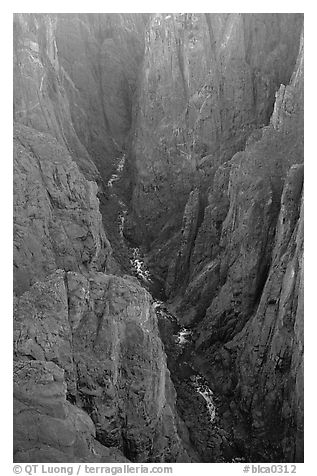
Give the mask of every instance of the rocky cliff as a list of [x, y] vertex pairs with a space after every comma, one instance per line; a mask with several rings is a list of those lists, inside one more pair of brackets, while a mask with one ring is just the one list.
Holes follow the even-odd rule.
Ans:
[[128, 149], [132, 117], [133, 101], [137, 85], [140, 64], [143, 56], [144, 42], [144, 29], [148, 14], [66, 14], [59, 15], [56, 27], [56, 43], [60, 65], [62, 80], [70, 105], [71, 116], [78, 135], [96, 164], [104, 181], [109, 178], [113, 169], [113, 159]]
[[[206, 321], [213, 322], [216, 329], [210, 333], [217, 339], [217, 332], [224, 341], [233, 334], [226, 326], [230, 319], [233, 333], [235, 326], [248, 317], [258, 303], [270, 268], [278, 218], [281, 211], [281, 195], [289, 169], [294, 164], [302, 163], [303, 159], [303, 50], [301, 46], [295, 71], [289, 86], [280, 88], [277, 94], [275, 106], [270, 125], [260, 131], [257, 139], [251, 138], [244, 152], [236, 154], [227, 165], [227, 178], [223, 208], [226, 204], [227, 209], [223, 221], [218, 224], [220, 231], [218, 235], [219, 241], [211, 251], [211, 257], [200, 259], [198, 253], [193, 252], [193, 262], [197, 270], [203, 267], [204, 260], [219, 267], [218, 288], [206, 313]], [[219, 207], [219, 198], [210, 196], [211, 207]], [[221, 184], [214, 189], [219, 189], [223, 182], [221, 174]]]
[[[30, 394], [30, 404], [34, 411], [41, 402], [41, 393], [37, 395], [36, 380], [43, 381], [43, 400], [47, 392], [48, 406], [54, 405], [55, 394], [50, 392], [49, 381], [58, 381], [55, 386], [61, 401], [60, 406], [69, 408], [75, 415], [63, 422], [58, 421], [55, 425], [64, 425], [67, 432], [72, 432], [68, 446], [73, 447], [76, 430], [81, 436], [81, 428], [75, 426], [83, 419], [88, 426], [87, 433], [96, 437], [101, 444], [111, 448], [119, 448], [131, 461], [189, 461], [178, 433], [186, 438], [186, 431], [174, 408], [175, 392], [171, 383], [161, 342], [158, 333], [156, 319], [150, 295], [142, 288], [134, 278], [124, 278], [102, 273], [91, 273], [86, 277], [76, 272], [59, 270], [42, 281], [38, 281], [16, 301], [14, 321], [14, 350], [18, 368], [22, 368], [23, 380], [27, 388], [22, 396], [22, 401]], [[38, 455], [32, 447], [33, 455], [40, 457], [43, 445], [47, 444], [57, 449], [64, 444], [58, 441], [58, 428], [55, 440], [45, 432], [46, 417], [43, 415], [43, 430], [37, 429], [37, 419], [25, 431], [32, 433], [40, 432], [37, 438], [29, 436], [29, 447], [36, 441], [40, 448]], [[80, 449], [70, 448], [70, 456], [81, 457]], [[27, 453], [27, 448], [20, 441], [16, 451]], [[22, 424], [18, 413], [16, 429], [18, 435]], [[58, 415], [58, 407], [52, 417], [65, 419], [68, 415]], [[42, 372], [48, 373], [46, 391], [46, 380], [40, 376]], [[33, 383], [33, 367], [39, 375]], [[65, 403], [65, 391], [68, 400], [78, 407]], [[68, 421], [72, 421], [76, 428], [68, 427]], [[17, 400], [20, 394], [17, 386]]]
[[303, 37], [294, 71], [289, 86], [281, 86], [277, 94], [273, 113], [269, 125], [250, 138], [244, 152], [237, 154], [217, 171], [202, 225], [199, 230], [190, 265], [191, 277], [178, 311], [187, 322], [198, 321], [196, 348], [205, 360], [207, 372], [216, 388], [222, 393], [232, 395], [249, 422], [250, 427], [251, 453], [255, 459], [264, 459], [273, 454], [281, 460], [303, 460], [303, 271], [303, 207], [302, 200], [303, 176]]
[[118, 450], [106, 448], [95, 439], [96, 433], [94, 424], [86, 413], [66, 400], [66, 386], [62, 369], [53, 363], [36, 360], [22, 360], [14, 363], [14, 461], [29, 463], [39, 462], [50, 463], [81, 462], [120, 462], [129, 461]]
[[[237, 456], [250, 461], [303, 461], [303, 42], [301, 14], [164, 14], [15, 14], [14, 23], [14, 257], [15, 461], [121, 461], [150, 462], [231, 461]], [[168, 303], [154, 303], [149, 291]]]
[[71, 116], [69, 101], [61, 77], [59, 59], [57, 51], [55, 34], [56, 26], [56, 17], [51, 15], [31, 14], [27, 15], [18, 14], [14, 16], [14, 105], [13, 111], [14, 121], [18, 122], [42, 132], [47, 132], [54, 136], [60, 143], [64, 145], [87, 176], [96, 179], [99, 175], [97, 169], [75, 131]]
[[[157, 327], [151, 296], [132, 278], [122, 278], [108, 273], [121, 271], [113, 258], [110, 244], [105, 235], [96, 197], [97, 185], [85, 179], [65, 148], [49, 135], [18, 124], [15, 130], [15, 209], [14, 238], [15, 290], [17, 294], [14, 319], [15, 333], [15, 358], [17, 362], [17, 410], [15, 422], [15, 461], [72, 461], [116, 461], [124, 461], [123, 454], [133, 461], [188, 461], [189, 457], [183, 447], [180, 435], [186, 439], [186, 431], [175, 410], [175, 397]], [[107, 448], [121, 449], [122, 454]]]
[[[97, 170], [98, 156], [92, 152], [94, 146], [82, 136], [78, 116], [74, 113], [75, 100], [69, 89], [71, 81], [62, 65], [72, 44], [64, 41], [65, 57], [58, 53], [56, 28], [62, 37], [67, 18], [53, 15], [16, 15], [14, 21], [15, 38], [14, 53], [15, 78], [14, 111], [14, 270], [15, 310], [14, 314], [15, 396], [14, 457], [16, 461], [126, 461], [188, 461], [192, 459], [185, 447], [192, 453], [184, 425], [178, 416], [175, 405], [175, 395], [158, 330], [151, 296], [140, 286], [135, 278], [118, 276], [123, 274], [113, 255], [111, 245], [105, 232], [97, 194], [106, 177], [104, 169]], [[107, 141], [121, 138], [121, 147], [126, 127], [122, 113], [118, 118], [117, 137], [111, 129]], [[124, 88], [116, 82], [122, 71], [119, 64], [113, 76], [113, 86], [121, 98]], [[110, 31], [116, 32], [120, 16], [106, 18]], [[94, 24], [94, 17], [88, 17], [94, 32], [105, 32], [105, 25]], [[94, 114], [93, 109], [85, 105], [85, 96], [80, 96], [87, 114]], [[108, 115], [115, 114], [114, 105], [107, 103]], [[126, 40], [127, 57], [134, 45]], [[98, 60], [96, 64], [105, 74], [105, 68]], [[92, 38], [82, 39], [93, 47]], [[105, 95], [98, 89], [96, 99]], [[119, 54], [111, 53], [114, 62]]]
[[[210, 92], [208, 106], [201, 107], [195, 118], [195, 126], [201, 123], [201, 112], [208, 110], [210, 115], [206, 127], [210, 142], [199, 158], [194, 148], [204, 137], [200, 129], [196, 138], [190, 123], [193, 95], [205, 64], [203, 60], [199, 73], [190, 72], [195, 63], [191, 55], [198, 48], [203, 59], [203, 16], [183, 17], [182, 38], [174, 39], [179, 29], [174, 16], [155, 17], [148, 37], [149, 45], [145, 59], [145, 85], [159, 83], [157, 91], [140, 97], [145, 103], [137, 120], [137, 132], [146, 130], [141, 140], [135, 139], [136, 169], [140, 169], [134, 197], [139, 220], [145, 224], [143, 231], [150, 241], [149, 263], [153, 271], [163, 278], [166, 293], [181, 323], [195, 328], [197, 361], [204, 368], [212, 388], [236, 401], [236, 412], [242, 411], [249, 427], [246, 447], [250, 458], [256, 460], [280, 459], [285, 460], [303, 460], [303, 430], [302, 337], [303, 315], [301, 272], [302, 250], [302, 218], [299, 213], [301, 206], [303, 148], [303, 39], [300, 35], [300, 20], [298, 16], [280, 17], [227, 15], [221, 31], [226, 40], [218, 40], [219, 51], [207, 55], [219, 69], [211, 74], [213, 82], [219, 80], [219, 91]], [[145, 170], [142, 157], [148, 141], [146, 135], [162, 143], [168, 137], [171, 158], [156, 146], [153, 153], [147, 152]], [[182, 144], [173, 143], [173, 124], [185, 107], [186, 112], [180, 122], [190, 137], [184, 134]], [[157, 70], [152, 54], [151, 42], [162, 45], [161, 63]], [[162, 80], [161, 71], [173, 67], [178, 72], [183, 68], [185, 81], [166, 73]], [[180, 160], [174, 148], [187, 146], [187, 160]], [[209, 27], [217, 48], [217, 32], [214, 16]], [[289, 49], [290, 31], [296, 32], [297, 41]], [[190, 48], [184, 39], [189, 29], [194, 44]], [[272, 66], [278, 57], [283, 58], [283, 69]], [[181, 51], [182, 61], [172, 63], [177, 51]], [[246, 439], [246, 433], [236, 433], [235, 440]], [[230, 90], [233, 78], [240, 83]], [[164, 103], [164, 93], [173, 100]], [[224, 107], [227, 99], [231, 100], [230, 108]], [[281, 24], [273, 34], [275, 22]], [[211, 105], [211, 99], [218, 101], [216, 107]], [[248, 41], [252, 42], [252, 51], [248, 50]], [[160, 115], [154, 107], [163, 108]], [[262, 28], [254, 27], [259, 20]], [[151, 113], [154, 122], [152, 135]], [[222, 98], [220, 90], [227, 91]], [[261, 57], [260, 66], [255, 64]]]
[[96, 196], [97, 186], [95, 182], [87, 181], [80, 172], [67, 149], [49, 134], [40, 132], [18, 123], [14, 131], [14, 267], [15, 291], [19, 294], [30, 286], [35, 281], [45, 276], [57, 268], [69, 270], [86, 271], [93, 269], [105, 271], [115, 268], [110, 244], [105, 235], [99, 210], [99, 202]]
[[164, 228], [169, 227], [171, 233], [181, 222], [181, 215], [190, 191], [199, 183], [201, 187], [206, 182], [208, 187], [218, 166], [244, 148], [247, 138], [254, 129], [268, 123], [273, 109], [274, 96], [281, 83], [288, 84], [296, 61], [302, 20], [300, 15], [258, 14], [158, 14], [153, 17], [146, 32], [145, 49], [133, 145], [133, 153], [136, 170], [136, 181], [133, 192], [133, 208], [138, 229], [141, 225], [144, 242], [154, 241]]

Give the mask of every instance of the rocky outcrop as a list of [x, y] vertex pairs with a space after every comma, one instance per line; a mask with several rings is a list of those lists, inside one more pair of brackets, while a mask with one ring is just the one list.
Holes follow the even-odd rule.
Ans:
[[[257, 443], [252, 450], [261, 454], [261, 440], [266, 435], [270, 435], [270, 446], [281, 452], [284, 461], [303, 461], [303, 333], [303, 203], [301, 203], [303, 176], [302, 166], [292, 166], [285, 184], [277, 228], [271, 268], [256, 312], [234, 344], [239, 348], [236, 366], [238, 384], [236, 389], [237, 397], [244, 412], [248, 412], [252, 425], [252, 436]], [[269, 450], [264, 447], [262, 451]]]
[[[303, 162], [303, 103], [302, 99], [303, 89], [303, 51], [301, 46], [295, 71], [291, 83], [286, 89], [282, 87], [278, 94], [271, 124], [263, 129], [258, 140], [250, 141], [244, 152], [236, 154], [229, 163], [230, 169], [227, 196], [229, 203], [227, 215], [222, 223], [219, 244], [219, 254], [208, 264], [219, 265], [219, 275], [216, 292], [211, 296], [212, 301], [201, 326], [201, 337], [198, 344], [208, 341], [223, 341], [230, 340], [236, 332], [239, 332], [258, 304], [270, 268], [275, 232], [280, 211], [280, 201], [285, 178], [291, 165]], [[290, 97], [295, 99], [290, 103]], [[279, 95], [283, 95], [282, 101]]]
[[66, 148], [50, 135], [46, 133], [41, 133], [22, 125], [16, 125], [14, 135], [14, 286], [16, 293], [20, 294], [36, 281], [43, 278], [57, 268], [86, 272], [91, 269], [102, 270], [115, 270], [116, 266], [111, 256], [111, 247], [103, 229], [98, 200], [96, 183], [86, 180], [71, 157]]
[[93, 179], [100, 178], [97, 169], [79, 138], [73, 126], [68, 98], [61, 80], [59, 59], [56, 44], [55, 32], [56, 28], [56, 16], [47, 14], [14, 14], [14, 121], [33, 128], [38, 131], [51, 134], [65, 147], [88, 178]]
[[[18, 369], [15, 420], [16, 438], [15, 461], [125, 461], [125, 456], [134, 461], [187, 461], [191, 459], [184, 445], [191, 451], [185, 427], [179, 418], [175, 406], [175, 391], [170, 379], [149, 294], [132, 278], [120, 278], [110, 273], [123, 274], [112, 256], [112, 249], [105, 233], [99, 208], [98, 187], [91, 177], [100, 182], [100, 176], [87, 152], [87, 148], [97, 163], [106, 149], [111, 154], [122, 150], [128, 129], [130, 103], [135, 81], [137, 59], [130, 54], [136, 34], [129, 27], [141, 28], [144, 20], [122, 17], [122, 24], [118, 25], [118, 17], [103, 17], [102, 25], [96, 16], [72, 17], [75, 21], [74, 34], [80, 30], [77, 49], [85, 53], [74, 62], [73, 52], [64, 37], [70, 17], [49, 15], [16, 15], [15, 20], [15, 118], [17, 122], [14, 131], [14, 287], [16, 296], [14, 326], [14, 350]], [[100, 120], [100, 109], [107, 113], [112, 126], [109, 131]], [[104, 179], [111, 169], [111, 162], [104, 160]], [[84, 135], [80, 114], [86, 111]], [[111, 98], [104, 96], [100, 88], [115, 95]], [[96, 135], [89, 135], [88, 123], [92, 132], [98, 123]], [[86, 72], [85, 77], [77, 74], [81, 67]], [[98, 102], [97, 115], [91, 105]], [[122, 106], [115, 110], [115, 100]], [[76, 85], [71, 78], [71, 74], [75, 75]]]
[[[123, 279], [112, 275], [93, 272], [100, 270], [108, 272], [119, 270], [111, 257], [111, 247], [104, 233], [96, 195], [97, 185], [86, 180], [64, 147], [48, 134], [38, 132], [25, 126], [17, 125], [15, 132], [15, 291], [19, 296], [15, 308], [15, 353], [19, 362], [31, 361], [53, 363], [65, 371], [68, 398], [88, 412], [96, 426], [96, 438], [107, 446], [118, 448], [133, 461], [185, 461], [189, 458], [180, 437], [186, 433], [174, 407], [175, 393], [170, 380], [149, 294], [131, 278]], [[33, 457], [60, 461], [63, 444], [57, 439], [47, 444], [55, 450], [46, 449], [46, 437], [38, 428], [39, 420], [30, 417], [34, 424], [26, 422], [27, 431], [32, 433], [40, 431], [40, 437], [25, 436], [29, 441], [27, 447], [19, 447], [17, 460], [30, 461]], [[70, 434], [68, 460], [91, 456], [88, 450], [81, 453], [73, 448], [76, 434], [81, 432], [79, 420], [84, 418], [78, 408], [71, 406], [71, 416], [53, 423], [66, 429]], [[37, 402], [33, 402], [31, 413], [37, 412]], [[27, 386], [33, 386], [31, 372]], [[93, 434], [90, 423], [86, 432]], [[101, 455], [112, 453], [103, 449]], [[21, 425], [18, 412], [17, 428]], [[62, 269], [51, 274], [57, 267]], [[47, 422], [44, 414], [43, 425]]]
[[[78, 273], [58, 270], [44, 281], [37, 283], [17, 300], [15, 314], [15, 357], [21, 364], [37, 362], [43, 367], [56, 364], [58, 371], [64, 370], [68, 399], [87, 412], [96, 426], [96, 438], [105, 446], [119, 448], [131, 461], [190, 461], [181, 439], [187, 439], [185, 428], [178, 416], [175, 407], [175, 393], [166, 364], [166, 359], [158, 333], [156, 318], [150, 295], [140, 286], [135, 278], [124, 278], [92, 272], [88, 278]], [[31, 374], [29, 385], [32, 392], [33, 379]], [[84, 412], [77, 409], [79, 417]], [[63, 424], [68, 428], [68, 420]]]
[[[82, 400], [96, 422], [100, 441], [123, 448], [126, 455], [134, 461], [186, 461], [187, 457], [177, 432], [181, 425], [174, 408], [175, 395], [166, 365], [166, 360], [158, 334], [156, 317], [151, 305], [151, 296], [139, 286], [135, 278], [118, 278], [114, 276], [95, 276], [94, 281], [83, 283], [75, 274], [68, 277], [68, 287], [70, 291], [70, 303], [79, 306], [80, 314], [76, 316], [76, 328], [73, 332], [74, 353], [77, 363], [77, 383]], [[90, 306], [94, 312], [82, 313], [82, 308], [85, 303], [82, 287], [86, 289], [90, 296]], [[87, 356], [83, 355], [82, 348], [87, 350]], [[79, 316], [83, 316], [79, 324]]]
[[[303, 46], [301, 42], [297, 65], [289, 86], [279, 88], [270, 125], [261, 132], [257, 139], [251, 139], [244, 153], [237, 154], [229, 163], [230, 171], [227, 196], [229, 201], [228, 212], [222, 223], [219, 244], [214, 246], [215, 258], [208, 263], [212, 272], [209, 278], [205, 274], [207, 293], [211, 291], [211, 303], [197, 329], [199, 334], [196, 345], [213, 388], [236, 402], [249, 426], [247, 446], [250, 460], [303, 461], [303, 269], [303, 208], [302, 199], [303, 177], [303, 158]], [[191, 309], [187, 301], [188, 316], [193, 319], [198, 318], [197, 309]], [[189, 288], [190, 292], [203, 273], [199, 272]]]
[[[205, 349], [201, 355], [206, 363], [206, 370], [213, 388], [223, 395], [227, 395], [231, 402], [235, 402], [235, 414], [240, 410], [248, 426], [244, 444], [250, 460], [257, 461], [303, 461], [303, 266], [303, 165], [293, 165], [290, 170], [285, 182], [274, 242], [271, 264], [258, 306], [242, 330], [231, 340], [222, 345], [214, 344]], [[238, 441], [243, 437], [235, 429], [235, 436]]]
[[152, 19], [146, 33], [145, 54], [138, 102], [140, 107], [137, 115], [133, 148], [136, 172], [132, 206], [136, 223], [136, 236], [142, 240], [138, 232], [141, 226], [144, 242], [148, 244], [155, 239], [169, 221], [177, 221], [177, 215], [182, 214], [190, 192], [201, 181], [200, 174], [212, 176], [219, 165], [232, 157], [234, 153], [244, 148], [247, 138], [254, 129], [268, 123], [273, 109], [274, 95], [281, 83], [288, 84], [296, 60], [302, 21], [301, 15], [257, 14], [157, 14]]
[[187, 203], [184, 212], [182, 227], [178, 244], [178, 252], [176, 256], [169, 265], [165, 288], [168, 295], [173, 290], [175, 291], [178, 287], [178, 283], [184, 283], [188, 274], [191, 251], [194, 244], [199, 224], [201, 204], [200, 203], [199, 190], [197, 188], [191, 192]]
[[21, 463], [42, 462], [46, 463], [87, 462], [122, 462], [129, 461], [117, 450], [104, 447], [95, 439], [95, 428], [93, 422], [85, 412], [66, 401], [66, 387], [63, 370], [52, 362], [46, 362], [35, 360], [29, 361], [19, 361], [14, 363], [14, 461]]

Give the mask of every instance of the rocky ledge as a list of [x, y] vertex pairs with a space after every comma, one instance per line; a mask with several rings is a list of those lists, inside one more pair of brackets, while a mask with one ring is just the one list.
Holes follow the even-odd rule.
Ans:
[[[48, 398], [48, 417], [45, 406], [40, 432], [38, 419], [31, 418], [32, 428], [27, 423], [25, 431], [30, 433], [28, 445], [16, 437], [17, 462], [32, 446], [32, 453], [26, 457], [40, 459], [46, 443], [58, 450], [63, 447], [58, 430], [48, 429], [45, 433], [45, 420], [51, 416], [58, 419], [55, 426], [64, 427], [69, 433], [69, 457], [81, 455], [75, 438], [80, 438], [84, 427], [86, 435], [82, 443], [89, 447], [89, 440], [95, 436], [100, 443], [110, 448], [117, 448], [132, 461], [191, 461], [186, 449], [186, 430], [175, 409], [175, 393], [166, 364], [166, 359], [158, 332], [157, 324], [151, 296], [138, 283], [137, 278], [127, 277], [123, 278], [96, 272], [86, 276], [76, 272], [57, 270], [43, 281], [39, 281], [16, 300], [14, 322], [14, 347], [17, 369], [22, 369], [17, 374], [17, 393], [20, 387], [19, 382], [20, 374], [25, 390], [21, 387], [22, 403], [30, 397], [31, 413], [42, 411], [42, 399]], [[21, 415], [18, 411], [15, 423], [16, 432], [21, 432]], [[38, 440], [38, 454], [31, 444]], [[50, 432], [55, 433], [55, 439], [50, 440]]]

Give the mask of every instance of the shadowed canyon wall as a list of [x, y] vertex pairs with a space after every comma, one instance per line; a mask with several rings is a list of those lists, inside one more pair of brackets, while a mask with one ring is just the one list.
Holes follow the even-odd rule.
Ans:
[[154, 15], [146, 31], [145, 50], [133, 143], [136, 171], [136, 182], [133, 193], [133, 205], [138, 225], [142, 224], [143, 240], [152, 242], [164, 227], [172, 227], [178, 224], [190, 191], [196, 186], [209, 186], [216, 168], [244, 148], [247, 138], [253, 130], [268, 123], [273, 109], [274, 96], [281, 83], [287, 84], [292, 74], [296, 59], [301, 28], [301, 15], [255, 14], [173, 14], [169, 15]]
[[[179, 418], [175, 393], [159, 331], [152, 297], [122, 263], [130, 245], [142, 247], [150, 273], [179, 323], [190, 327], [193, 334], [192, 362], [204, 375], [213, 390], [223, 396], [244, 422], [244, 433], [231, 422], [233, 438], [251, 461], [303, 461], [303, 18], [301, 14], [164, 14], [15, 14], [14, 19], [14, 248], [15, 461], [23, 462], [85, 461], [188, 462], [199, 461], [185, 423]], [[110, 190], [109, 181], [123, 157], [125, 161], [120, 198]], [[126, 209], [120, 234], [116, 227], [122, 200]]]
[[[192, 218], [198, 205], [190, 197], [185, 209], [182, 232], [183, 243], [169, 272], [174, 280], [174, 300], [179, 317], [187, 323], [196, 323], [196, 348], [203, 360], [208, 376], [221, 393], [233, 397], [249, 422], [252, 451], [256, 460], [263, 459], [268, 453], [285, 460], [303, 460], [303, 221], [303, 42], [302, 38], [295, 68], [288, 86], [282, 85], [278, 91], [270, 123], [248, 139], [245, 151], [236, 153], [230, 161], [219, 167], [214, 177], [213, 185], [210, 189], [202, 223], [197, 232], [197, 224]], [[186, 285], [178, 287], [177, 273], [185, 261], [187, 268]], [[194, 245], [189, 237], [196, 234]], [[186, 245], [188, 257], [182, 253]]]

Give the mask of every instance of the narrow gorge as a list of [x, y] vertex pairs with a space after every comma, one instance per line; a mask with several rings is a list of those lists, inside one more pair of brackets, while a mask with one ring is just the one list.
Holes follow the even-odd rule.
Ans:
[[303, 315], [303, 234], [304, 76], [303, 15], [299, 13], [165, 13], [23, 14], [14, 14], [13, 64], [14, 68], [14, 313], [14, 462], [101, 462], [171, 463], [304, 462]]

